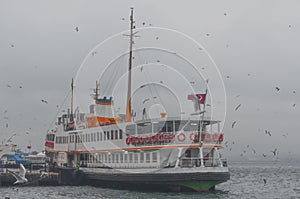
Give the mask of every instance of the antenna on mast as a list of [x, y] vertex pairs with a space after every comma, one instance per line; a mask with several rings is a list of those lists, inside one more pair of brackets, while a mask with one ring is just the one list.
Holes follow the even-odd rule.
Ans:
[[73, 115], [74, 111], [74, 81], [72, 77], [71, 88], [72, 93], [71, 100], [71, 112], [70, 121], [74, 121]]
[[130, 20], [131, 24], [130, 29], [130, 38], [129, 59], [128, 76], [128, 80], [127, 97], [127, 101], [126, 114], [125, 121], [128, 122], [132, 122], [132, 118], [131, 101], [131, 78], [132, 60], [132, 52], [133, 34], [134, 25], [133, 16], [133, 8], [131, 8], [131, 13]]

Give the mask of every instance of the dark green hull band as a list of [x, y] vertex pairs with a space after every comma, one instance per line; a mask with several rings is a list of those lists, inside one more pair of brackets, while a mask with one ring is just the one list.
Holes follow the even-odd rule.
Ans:
[[203, 182], [195, 181], [192, 181], [188, 182], [184, 182], [168, 183], [169, 184], [172, 186], [182, 187], [195, 191], [199, 192], [203, 191], [207, 191], [213, 189], [214, 189], [215, 185], [222, 183], [222, 181], [201, 181]]

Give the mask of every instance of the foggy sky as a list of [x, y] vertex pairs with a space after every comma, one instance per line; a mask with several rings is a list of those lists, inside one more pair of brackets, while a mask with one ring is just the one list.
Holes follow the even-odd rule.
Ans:
[[[7, 138], [15, 131], [18, 135], [14, 140], [22, 150], [29, 144], [32, 145], [33, 150], [42, 150], [47, 129], [51, 128], [57, 114], [62, 112], [57, 107], [63, 103], [70, 90], [71, 78], [76, 76], [77, 71], [88, 53], [100, 43], [115, 34], [128, 30], [129, 22], [130, 6], [135, 8], [136, 27], [142, 27], [143, 22], [154, 27], [170, 28], [181, 32], [191, 37], [203, 46], [213, 59], [219, 69], [225, 85], [227, 100], [227, 109], [223, 132], [229, 146], [224, 152], [226, 156], [238, 156], [243, 150], [247, 150], [244, 158], [261, 158], [261, 154], [267, 154], [271, 159], [271, 150], [277, 148], [280, 152], [279, 156], [282, 157], [287, 154], [300, 156], [300, 148], [298, 142], [300, 138], [299, 129], [300, 107], [299, 60], [300, 45], [299, 1], [293, 1], [187, 1], [148, 1], [3, 1], [0, 10], [0, 96], [0, 140]], [[242, 104], [238, 111], [233, 110], [238, 104]], [[231, 128], [232, 121], [237, 121], [236, 126]], [[266, 135], [265, 130], [269, 130], [273, 136]], [[256, 149], [257, 155], [252, 153], [251, 148]], [[41, 103], [41, 99], [47, 100], [48, 104]], [[89, 100], [91, 96], [80, 96]], [[79, 32], [75, 32], [75, 27], [79, 27]], [[275, 87], [279, 87], [280, 91], [276, 91]]]

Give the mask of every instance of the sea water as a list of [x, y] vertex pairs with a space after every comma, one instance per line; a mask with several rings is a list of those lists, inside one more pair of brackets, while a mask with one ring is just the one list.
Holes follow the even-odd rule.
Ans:
[[182, 193], [168, 192], [158, 192], [123, 190], [85, 186], [68, 186], [46, 187], [31, 187], [27, 186], [21, 187], [0, 187], [0, 198], [21, 199], [21, 198], [28, 199], [32, 198], [37, 199], [44, 199], [48, 198], [59, 199], [75, 199], [112, 198], [122, 198], [126, 199], [137, 198], [135, 199], [149, 198], [153, 199], [158, 198], [166, 199], [171, 198], [190, 198], [219, 199], [234, 198], [241, 199], [245, 198], [274, 199], [293, 199], [300, 198], [300, 163], [295, 161], [269, 161], [265, 162], [257, 161], [248, 162], [233, 162], [229, 164], [231, 176], [230, 180], [217, 186], [215, 191], [200, 193], [180, 192]]

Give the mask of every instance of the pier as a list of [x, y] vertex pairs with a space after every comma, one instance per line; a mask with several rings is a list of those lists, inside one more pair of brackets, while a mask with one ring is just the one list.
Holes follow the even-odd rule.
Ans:
[[[80, 170], [73, 168], [61, 168], [57, 172], [53, 172], [45, 173], [44, 177], [39, 172], [31, 173], [26, 173], [26, 178], [28, 179], [28, 183], [14, 186], [65, 186], [72, 185], [70, 186], [83, 185], [84, 183], [84, 174]], [[13, 183], [17, 180], [10, 173], [6, 172], [2, 172], [1, 174], [0, 172], [0, 186], [13, 186]]]

